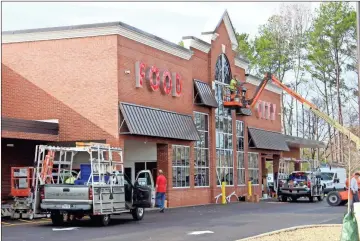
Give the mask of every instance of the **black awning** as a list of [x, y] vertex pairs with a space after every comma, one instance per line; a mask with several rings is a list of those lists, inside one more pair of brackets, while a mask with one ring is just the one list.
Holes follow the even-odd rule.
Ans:
[[194, 141], [199, 140], [199, 135], [194, 122], [192, 116], [177, 113], [154, 108], [127, 103], [120, 102], [120, 109], [124, 119], [128, 132], [121, 132], [121, 134], [128, 134], [150, 136]]
[[16, 132], [34, 133], [41, 134], [58, 135], [59, 131], [59, 124], [57, 123], [52, 123], [43, 121], [29, 120], [13, 118], [6, 117], [2, 117], [2, 122], [1, 124], [2, 130]]
[[194, 83], [196, 91], [195, 96], [195, 103], [201, 105], [208, 106], [214, 108], [218, 108], [218, 104], [212, 92], [210, 85], [206, 83], [199, 80], [194, 79]]
[[248, 127], [249, 133], [249, 147], [251, 148], [264, 149], [270, 150], [285, 151], [290, 151], [288, 146], [286, 143], [285, 138], [283, 134], [277, 132], [273, 132], [255, 128]]

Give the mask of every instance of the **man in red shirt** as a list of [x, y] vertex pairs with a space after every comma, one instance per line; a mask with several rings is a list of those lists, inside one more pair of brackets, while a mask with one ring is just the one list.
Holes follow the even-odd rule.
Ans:
[[158, 206], [160, 207], [160, 212], [164, 212], [165, 207], [164, 206], [165, 200], [165, 196], [167, 181], [164, 175], [163, 176], [163, 171], [160, 169], [158, 172], [159, 174], [156, 181], [156, 193]]

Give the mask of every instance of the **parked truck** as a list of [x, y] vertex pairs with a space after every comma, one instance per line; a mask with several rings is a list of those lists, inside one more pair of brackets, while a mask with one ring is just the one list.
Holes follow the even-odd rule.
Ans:
[[320, 172], [321, 178], [321, 182], [323, 186], [325, 194], [327, 194], [332, 191], [340, 190], [344, 190], [345, 186], [346, 178], [346, 169], [344, 168], [340, 168], [322, 167], [321, 169], [320, 167], [321, 174]]
[[[105, 226], [109, 224], [111, 216], [126, 213], [131, 214], [134, 220], [141, 220], [144, 216], [144, 209], [154, 206], [155, 196], [155, 192], [153, 180], [151, 172], [147, 170], [139, 171], [134, 185], [124, 173], [122, 149], [109, 146], [105, 144], [91, 143], [76, 143], [76, 147], [58, 147], [42, 145], [36, 147], [36, 168], [34, 174], [34, 212], [40, 214], [45, 213], [49, 213], [53, 224], [58, 226], [89, 215], [91, 219], [99, 225]], [[72, 175], [66, 178], [60, 178], [52, 173], [67, 171], [67, 173], [73, 173], [74, 158], [77, 153], [83, 153], [87, 154], [88, 158], [80, 158], [80, 170], [76, 176]]]
[[324, 198], [324, 192], [323, 187], [321, 184], [321, 180], [320, 173], [308, 171], [306, 172], [299, 171], [295, 171], [288, 175], [283, 175], [279, 177], [279, 181], [278, 196], [280, 201], [285, 202], [289, 200], [293, 201], [297, 201], [299, 198], [303, 197], [308, 198], [310, 202], [313, 202], [315, 198], [319, 201], [322, 201]]

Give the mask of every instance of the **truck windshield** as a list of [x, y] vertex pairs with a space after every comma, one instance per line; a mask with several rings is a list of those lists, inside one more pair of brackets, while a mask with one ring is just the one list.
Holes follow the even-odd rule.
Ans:
[[323, 172], [322, 174], [321, 172], [321, 179], [325, 181], [329, 181], [333, 180], [334, 173], [327, 173]]

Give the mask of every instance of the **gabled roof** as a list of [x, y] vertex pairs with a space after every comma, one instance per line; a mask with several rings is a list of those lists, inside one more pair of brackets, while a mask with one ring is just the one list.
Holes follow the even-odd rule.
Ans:
[[235, 30], [231, 21], [229, 14], [227, 10], [225, 10], [222, 15], [220, 19], [221, 20], [216, 20], [216, 18], [211, 18], [205, 26], [205, 28], [202, 34], [204, 37], [203, 39], [208, 42], [209, 38], [205, 36], [215, 34], [221, 24], [222, 21], [224, 21], [225, 26], [231, 42], [232, 44], [232, 50], [236, 50], [238, 46], [238, 43], [236, 37]]

